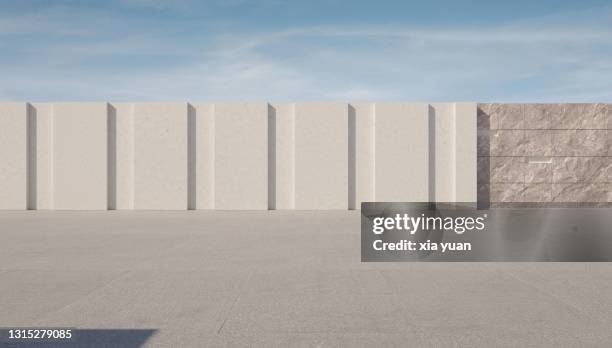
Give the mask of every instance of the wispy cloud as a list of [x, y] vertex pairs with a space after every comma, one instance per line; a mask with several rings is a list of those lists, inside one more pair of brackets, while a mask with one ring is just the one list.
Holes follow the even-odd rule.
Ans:
[[[612, 25], [612, 13], [609, 7], [592, 10], [525, 19], [496, 25], [462, 26], [435, 28], [414, 26], [358, 25], [318, 25], [269, 30], [219, 29], [209, 22], [191, 18], [155, 26], [155, 20], [111, 16], [103, 11], [75, 10], [71, 13], [54, 10], [20, 16], [0, 16], [0, 34], [14, 41], [3, 41], [3, 50], [12, 51], [14, 56], [0, 57], [0, 93], [12, 99], [61, 99], [66, 100], [97, 99], [136, 100], [159, 99], [167, 100], [226, 99], [342, 99], [473, 100], [484, 101], [612, 101]], [[129, 2], [125, 5], [158, 8], [164, 2], [148, 1]], [[39, 35], [34, 45], [29, 46], [18, 42], [22, 35]], [[57, 40], [41, 40], [56, 36], [62, 37]], [[72, 23], [67, 17], [79, 19]], [[101, 25], [108, 20], [111, 25]]]

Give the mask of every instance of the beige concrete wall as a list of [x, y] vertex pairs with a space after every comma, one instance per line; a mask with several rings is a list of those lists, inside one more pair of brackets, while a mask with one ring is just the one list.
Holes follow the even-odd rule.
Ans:
[[454, 175], [452, 175], [454, 182], [454, 198], [449, 201], [460, 202], [473, 202], [477, 201], [477, 165], [473, 165], [477, 158], [477, 108], [475, 103], [454, 103], [454, 130], [453, 134], [454, 140]]
[[334, 102], [269, 103], [261, 102], [239, 103], [176, 102], [168, 103], [0, 103], [0, 153], [4, 160], [0, 166], [0, 209], [143, 209], [166, 210], [205, 209], [235, 210], [294, 209], [359, 209], [362, 201], [476, 201], [476, 103]]
[[27, 186], [28, 170], [28, 107], [26, 103], [1, 103], [0, 109], [0, 209], [23, 210], [27, 208], [28, 202], [28, 190]]
[[354, 113], [355, 123], [355, 196], [354, 203], [355, 209], [360, 209], [360, 203], [375, 201], [375, 121], [376, 103], [351, 103], [349, 111]]
[[430, 110], [432, 125], [435, 129], [435, 162], [434, 174], [435, 180], [435, 200], [441, 202], [476, 202], [477, 183], [476, 174], [477, 167], [472, 164], [477, 155], [477, 141], [476, 108], [475, 103], [433, 103]]
[[54, 105], [51, 103], [32, 103], [31, 111], [34, 115], [36, 127], [33, 130], [36, 141], [36, 150], [35, 154], [31, 154], [34, 158], [34, 163], [36, 163], [36, 175], [34, 187], [36, 192], [35, 203], [36, 209], [43, 210], [47, 210], [54, 209], [53, 202], [53, 147], [54, 143], [53, 138], [53, 111]]
[[195, 209], [215, 209], [215, 165], [215, 104], [211, 103], [192, 103], [191, 105], [195, 114], [195, 151]]
[[226, 210], [264, 210], [268, 208], [268, 167], [267, 163], [268, 155], [268, 103], [215, 103], [215, 146], [214, 164], [215, 170], [214, 180], [215, 184], [215, 209]]
[[[128, 103], [114, 103], [108, 107], [110, 111], [109, 116], [115, 118], [115, 165], [114, 169], [115, 179], [115, 200], [114, 208], [120, 210], [130, 210], [134, 208], [134, 191], [133, 187], [134, 177], [134, 104]], [[108, 205], [112, 206], [112, 202]]]
[[377, 103], [375, 117], [375, 185], [374, 196], [376, 201], [391, 202], [409, 201], [414, 202], [426, 202], [430, 200], [430, 194], [433, 190], [430, 186], [430, 180], [436, 180], [430, 177], [430, 161], [432, 148], [430, 144], [429, 105], [422, 103]]
[[295, 130], [294, 149], [295, 173], [294, 192], [295, 209], [311, 210], [322, 209], [348, 209], [348, 103], [297, 103], [295, 107]]
[[107, 210], [108, 178], [107, 156], [108, 140], [108, 107], [107, 103], [55, 103], [54, 108], [53, 145], [53, 208], [57, 210]]
[[274, 151], [275, 153], [273, 166], [274, 170], [269, 173], [273, 174], [274, 190], [274, 201], [271, 205], [274, 209], [281, 210], [289, 210], [294, 209], [295, 205], [295, 160], [294, 162], [295, 149], [294, 145], [295, 139], [295, 103], [272, 103], [270, 111], [274, 124]]
[[188, 103], [137, 103], [134, 107], [134, 175], [133, 184], [135, 209], [166, 210], [186, 210], [188, 203], [187, 195], [188, 161]]

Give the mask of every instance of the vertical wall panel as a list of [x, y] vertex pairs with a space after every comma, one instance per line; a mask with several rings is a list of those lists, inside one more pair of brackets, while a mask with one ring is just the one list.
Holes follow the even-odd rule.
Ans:
[[450, 103], [432, 103], [435, 120], [435, 151], [434, 156], [430, 156], [430, 161], [434, 160], [435, 170], [434, 180], [435, 192], [435, 200], [438, 202], [451, 202], [455, 201], [455, 177], [454, 173], [455, 169], [455, 148], [454, 135], [455, 129], [454, 104]]
[[41, 210], [54, 209], [53, 204], [53, 110], [53, 103], [32, 103], [32, 110], [36, 124], [36, 207]]
[[472, 103], [351, 103], [194, 103], [112, 103], [2, 103], [0, 107], [0, 165], [0, 209], [331, 209], [358, 209], [362, 201], [476, 201], [476, 105]]
[[430, 190], [429, 183], [430, 123], [428, 105], [419, 103], [376, 103], [375, 128], [375, 200], [383, 201], [426, 202], [430, 200], [429, 194]]
[[108, 110], [107, 103], [54, 103], [53, 150], [53, 173], [54, 209], [63, 210], [107, 210], [107, 134]]
[[134, 209], [170, 210], [187, 210], [187, 195], [188, 165], [187, 161], [188, 145], [188, 109], [186, 103], [137, 103], [134, 107]]
[[215, 183], [214, 179], [215, 171], [214, 163], [215, 143], [215, 133], [214, 104], [210, 103], [191, 103], [195, 111], [195, 142], [196, 180], [195, 185], [196, 209], [214, 209], [215, 193]]
[[295, 209], [348, 209], [348, 105], [344, 103], [300, 103], [295, 105]]
[[0, 103], [0, 209], [23, 210], [27, 209], [27, 198], [28, 147], [27, 143], [28, 121], [27, 103]]
[[274, 109], [276, 125], [275, 130], [275, 137], [276, 141], [275, 146], [276, 153], [275, 162], [275, 182], [276, 186], [275, 193], [276, 200], [275, 209], [279, 210], [288, 209], [294, 209], [294, 167], [295, 163], [294, 156], [295, 144], [294, 140], [295, 128], [295, 103], [275, 103], [271, 105]]
[[196, 139], [197, 133], [196, 114], [196, 110], [194, 106], [188, 103], [187, 107], [188, 111], [187, 131], [187, 159], [188, 163], [187, 184], [187, 195], [188, 199], [187, 208], [189, 210], [195, 210], [197, 205], [196, 196], [197, 195], [196, 178], [197, 143]]
[[453, 133], [455, 141], [455, 166], [454, 175], [456, 186], [455, 200], [459, 202], [477, 202], [477, 108], [476, 103], [456, 103], [454, 109], [455, 125], [455, 129]]
[[215, 103], [215, 208], [223, 210], [264, 210], [268, 208], [268, 103]]
[[116, 152], [115, 172], [116, 178], [116, 197], [115, 195], [116, 204], [115, 208], [121, 210], [129, 210], [134, 208], [134, 104], [130, 103], [113, 103], [110, 107], [114, 112], [116, 120], [116, 138], [115, 136]]
[[365, 202], [374, 201], [374, 194], [375, 190], [374, 183], [374, 157], [375, 105], [374, 103], [350, 103], [355, 112], [356, 128], [356, 161], [355, 165], [356, 171], [355, 175], [356, 183], [356, 194], [355, 199], [356, 208], [360, 209], [361, 202]]

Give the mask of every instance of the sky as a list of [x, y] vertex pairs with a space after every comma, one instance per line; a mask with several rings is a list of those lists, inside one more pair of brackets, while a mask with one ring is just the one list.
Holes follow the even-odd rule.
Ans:
[[263, 0], [195, 0], [15, 1], [0, 0], [0, 101], [213, 101], [217, 100], [316, 101], [367, 101], [374, 100], [512, 102], [612, 102], [612, 2], [608, 1], [519, 0], [487, 1], [438, 0], [418, 1], [303, 0], [299, 1]]

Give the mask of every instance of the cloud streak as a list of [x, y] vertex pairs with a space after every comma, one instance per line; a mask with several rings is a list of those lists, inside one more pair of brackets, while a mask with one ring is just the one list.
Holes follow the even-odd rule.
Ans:
[[[0, 16], [0, 35], [4, 35], [3, 50], [13, 53], [0, 59], [0, 94], [15, 100], [215, 100], [255, 99], [274, 100], [399, 100], [451, 101], [456, 100], [491, 101], [534, 101], [601, 102], [612, 101], [612, 25], [612, 13], [608, 7], [579, 13], [557, 14], [494, 25], [473, 27], [459, 26], [439, 28], [373, 25], [321, 25], [267, 30], [221, 29], [210, 22], [193, 19], [156, 25], [148, 18], [112, 17], [111, 26], [95, 29], [111, 15], [103, 11], [73, 10], [69, 14], [56, 10], [21, 16]], [[158, 2], [147, 2], [131, 5], [156, 7]], [[29, 45], [19, 38], [33, 34]], [[67, 23], [67, 17], [80, 19]]]

